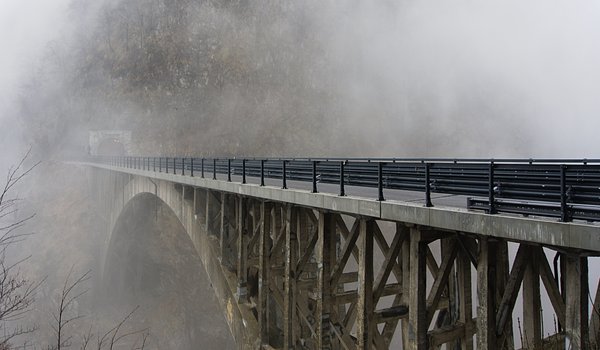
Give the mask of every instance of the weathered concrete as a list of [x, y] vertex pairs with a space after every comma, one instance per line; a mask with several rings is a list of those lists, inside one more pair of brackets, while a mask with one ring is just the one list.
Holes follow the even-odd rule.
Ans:
[[262, 199], [288, 203], [301, 206], [372, 217], [383, 220], [396, 221], [432, 227], [439, 229], [491, 236], [519, 242], [529, 242], [552, 246], [580, 249], [595, 252], [600, 252], [600, 226], [580, 223], [564, 223], [541, 218], [528, 218], [496, 214], [490, 215], [459, 208], [445, 207], [428, 207], [410, 202], [390, 201], [380, 202], [375, 200], [357, 197], [341, 197], [335, 194], [321, 193], [316, 194], [305, 190], [285, 189], [269, 186], [260, 186], [253, 184], [243, 184], [206, 178], [194, 177], [117, 167], [92, 163], [78, 163], [86, 165], [118, 172], [197, 187], [238, 194]]
[[[370, 199], [254, 185], [90, 164], [97, 168], [91, 171], [102, 186], [115, 191], [110, 212], [119, 213], [125, 204], [139, 193], [152, 193], [169, 205], [188, 232], [207, 269], [239, 347], [244, 349], [301, 348], [315, 349], [398, 348], [401, 340], [394, 336], [398, 323], [402, 323], [402, 341], [405, 349], [439, 349], [444, 343], [452, 348], [473, 349], [475, 335], [480, 348], [511, 349], [517, 346], [513, 334], [514, 310], [521, 288], [526, 288], [519, 303], [526, 303], [523, 323], [529, 348], [547, 343], [549, 338], [541, 339], [539, 307], [540, 276], [551, 299], [552, 308], [564, 330], [558, 330], [553, 339], [567, 338], [576, 348], [587, 349], [589, 316], [584, 291], [588, 290], [587, 256], [599, 253], [598, 226], [575, 223], [560, 223], [549, 220], [477, 213], [453, 207], [428, 208], [414, 203], [395, 201], [378, 202]], [[560, 261], [560, 271], [552, 271], [543, 247], [554, 250]], [[511, 264], [507, 247], [508, 241], [518, 242], [518, 251]], [[478, 299], [472, 297], [472, 268], [477, 270], [476, 280]], [[472, 302], [478, 302], [476, 319], [473, 314]]]

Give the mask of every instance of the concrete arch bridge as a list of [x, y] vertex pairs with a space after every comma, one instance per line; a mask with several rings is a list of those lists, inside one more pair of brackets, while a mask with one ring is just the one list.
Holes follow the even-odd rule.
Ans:
[[110, 245], [113, 228], [127, 204], [142, 197], [166, 204], [182, 224], [204, 266], [236, 344], [241, 349], [535, 349], [596, 349], [600, 339], [598, 278], [588, 273], [589, 261], [600, 253], [600, 231], [595, 193], [588, 184], [600, 179], [600, 171], [593, 161], [517, 161], [461, 160], [215, 159], [140, 157], [103, 157], [79, 163], [89, 169], [90, 184], [108, 220], [106, 250]]

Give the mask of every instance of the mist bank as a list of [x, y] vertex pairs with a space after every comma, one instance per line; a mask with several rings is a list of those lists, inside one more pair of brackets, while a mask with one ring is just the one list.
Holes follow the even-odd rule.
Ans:
[[598, 123], [600, 75], [595, 64], [600, 56], [598, 6], [585, 1], [474, 2], [455, 0], [442, 4], [431, 1], [367, 4], [346, 1], [334, 2], [211, 2], [146, 0], [97, 2], [78, 0], [71, 3], [68, 14], [70, 24], [64, 39], [54, 42], [39, 69], [24, 84], [19, 111], [26, 142], [38, 146], [44, 153], [65, 155], [84, 151], [89, 129], [132, 129], [137, 152], [142, 154], [367, 156], [532, 157], [594, 157], [594, 130]]

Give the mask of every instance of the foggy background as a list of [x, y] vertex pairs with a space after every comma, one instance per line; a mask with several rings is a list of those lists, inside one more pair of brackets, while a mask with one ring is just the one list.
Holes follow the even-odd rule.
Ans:
[[416, 156], [539, 157], [593, 157], [594, 131], [598, 126], [599, 50], [599, 4], [589, 1], [485, 1], [409, 1], [368, 4], [351, 1], [325, 3], [313, 1], [291, 2], [170, 1], [150, 0], [93, 2], [84, 0], [34, 1], [2, 0], [2, 17], [1, 114], [5, 124], [19, 126], [26, 144], [42, 143], [49, 153], [80, 147], [88, 128], [129, 128], [142, 154], [181, 152], [221, 154], [280, 155], [302, 152], [306, 155]]
[[[33, 279], [49, 276], [38, 300], [50, 299], [74, 264], [80, 271], [96, 268], [100, 220], [89, 216], [93, 209], [87, 204], [85, 174], [62, 166], [60, 161], [85, 155], [89, 130], [106, 129], [133, 130], [134, 153], [146, 155], [265, 156], [520, 157], [597, 157], [600, 92], [600, 3], [586, 0], [522, 1], [421, 0], [383, 1], [373, 4], [347, 0], [331, 2], [316, 1], [144, 0], [0, 0], [0, 124], [0, 164], [5, 168], [32, 146], [31, 161], [44, 161], [19, 189], [24, 211], [38, 213], [28, 229], [37, 233], [20, 247], [19, 254], [33, 255], [28, 269]], [[591, 286], [595, 288], [597, 275], [592, 274]], [[35, 318], [48, 317], [45, 310]]]

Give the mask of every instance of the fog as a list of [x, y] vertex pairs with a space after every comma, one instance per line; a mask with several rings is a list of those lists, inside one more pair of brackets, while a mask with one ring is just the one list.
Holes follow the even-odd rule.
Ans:
[[[20, 143], [21, 138], [14, 130], [23, 126], [18, 115], [18, 100], [21, 94], [26, 94], [23, 85], [40, 66], [43, 53], [49, 46], [53, 40], [57, 40], [61, 31], [66, 25], [65, 16], [69, 0], [55, 0], [51, 1], [37, 0], [1, 0], [0, 5], [0, 45], [3, 53], [0, 57], [0, 74], [2, 78], [0, 82], [0, 121], [3, 126], [0, 141], [4, 149], [16, 145], [15, 149], [24, 149], [26, 145]], [[12, 152], [2, 152], [0, 157], [4, 158], [10, 156]], [[6, 165], [7, 161], [1, 164]]]
[[[221, 64], [239, 64], [244, 71], [218, 88], [217, 103], [207, 103], [210, 112], [193, 109], [204, 103], [177, 98], [189, 92], [206, 95], [206, 91], [192, 91], [182, 83], [177, 91], [141, 96], [129, 90], [103, 106], [105, 97], [76, 102], [86, 104], [86, 109], [75, 107], [76, 116], [59, 113], [47, 117], [69, 119], [69, 127], [55, 130], [62, 133], [83, 133], [90, 128], [134, 127], [150, 115], [162, 114], [173, 130], [192, 126], [232, 138], [223, 154], [244, 151], [258, 155], [268, 152], [254, 141], [258, 135], [264, 143], [292, 154], [281, 139], [303, 131], [326, 137], [331, 141], [303, 148], [314, 153], [342, 155], [346, 152], [363, 155], [415, 156], [542, 157], [594, 157], [594, 131], [598, 126], [600, 72], [596, 65], [600, 56], [599, 4], [588, 1], [494, 1], [478, 2], [454, 0], [446, 2], [410, 1], [369, 4], [347, 1], [332, 3], [304, 2], [283, 7], [249, 4], [242, 13], [224, 8], [180, 2], [190, 15], [176, 32], [188, 36], [188, 41], [208, 35], [212, 48], [206, 54], [223, 55]], [[0, 65], [3, 78], [0, 88], [2, 117], [6, 124], [23, 125], [21, 103], [41, 103], [35, 99], [25, 100], [32, 77], [71, 77], [75, 71], [56, 72], [57, 56], [62, 56], [59, 69], [81, 69], [78, 49], [96, 34], [107, 30], [114, 50], [119, 50], [119, 28], [111, 13], [131, 7], [114, 0], [94, 7], [83, 1], [18, 1], [3, 0], [1, 15], [3, 52]], [[266, 19], [260, 8], [276, 10], [283, 17], [261, 24], [243, 18], [244, 14]], [[152, 150], [171, 151], [164, 140], [150, 142], [143, 140], [149, 154]], [[253, 95], [237, 79], [250, 79], [266, 89]], [[110, 79], [120, 92], [128, 75]], [[155, 130], [138, 130], [139, 137], [161, 137]], [[271, 132], [260, 133], [252, 118], [258, 123], [271, 125]], [[211, 146], [198, 144], [185, 151], [200, 153]], [[128, 46], [135, 36], [133, 24], [127, 26]], [[210, 68], [218, 80], [231, 72]], [[56, 106], [56, 101], [44, 102], [35, 111]], [[60, 88], [66, 81], [44, 86], [47, 91]], [[268, 90], [269, 79], [283, 91]], [[103, 65], [96, 74], [113, 74]], [[155, 12], [161, 12], [160, 2], [147, 2], [156, 5]], [[159, 107], [160, 100], [169, 103], [168, 109]], [[288, 58], [285, 52], [306, 57]], [[194, 115], [205, 122], [193, 124]], [[65, 100], [74, 92], [65, 90]], [[95, 113], [114, 113], [109, 117]], [[234, 124], [249, 124], [243, 129]], [[76, 115], [84, 111], [93, 115]], [[248, 102], [258, 98], [259, 104]]]
[[[88, 218], [85, 173], [63, 168], [61, 161], [85, 156], [89, 130], [118, 129], [133, 131], [133, 153], [146, 155], [271, 156], [509, 157], [597, 157], [599, 142], [595, 132], [600, 128], [600, 2], [581, 0], [527, 0], [449, 1], [415, 0], [368, 2], [352, 1], [273, 1], [111, 0], [0, 0], [0, 125], [0, 171], [12, 164], [31, 146], [31, 162], [44, 162], [19, 190], [19, 196], [27, 198], [22, 211], [39, 213], [28, 229], [37, 233], [20, 248], [21, 255], [32, 255], [31, 274], [39, 279], [48, 276], [42, 299], [54, 293], [73, 264], [80, 270], [96, 269], [96, 240], [83, 238], [102, 234], [99, 220]], [[590, 284], [595, 289], [598, 272], [594, 267]], [[61, 210], [74, 210], [70, 218], [61, 217]], [[66, 239], [70, 240], [67, 249], [55, 243]], [[57, 265], [48, 268], [48, 256]]]

